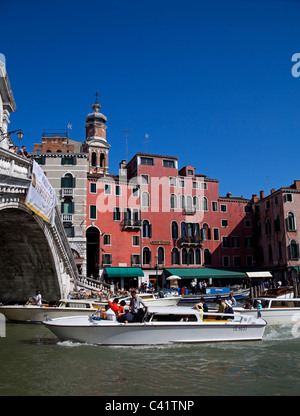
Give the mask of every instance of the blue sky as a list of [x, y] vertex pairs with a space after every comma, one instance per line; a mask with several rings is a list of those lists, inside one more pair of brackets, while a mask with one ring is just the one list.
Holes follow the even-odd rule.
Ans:
[[110, 173], [117, 173], [119, 162], [127, 157], [123, 130], [129, 129], [128, 150], [129, 159], [137, 152], [145, 152], [145, 133], [149, 134], [148, 153], [178, 156], [180, 167], [190, 164], [196, 167], [196, 172], [220, 180], [220, 196], [230, 192], [235, 196], [251, 197], [253, 193], [291, 185], [295, 179], [299, 179], [300, 97], [300, 79], [292, 76], [292, 55], [300, 52], [300, 1], [292, 0], [160, 0], [60, 1], [13, 0], [1, 3], [0, 50], [6, 57], [8, 74], [18, 109], [11, 117], [10, 130], [21, 128], [25, 134], [23, 141], [29, 151], [39, 142], [44, 129], [66, 129], [68, 123], [72, 124], [71, 138], [82, 142], [85, 137], [85, 117], [90, 111], [98, 90], [101, 110], [107, 117], [107, 139], [110, 144]]

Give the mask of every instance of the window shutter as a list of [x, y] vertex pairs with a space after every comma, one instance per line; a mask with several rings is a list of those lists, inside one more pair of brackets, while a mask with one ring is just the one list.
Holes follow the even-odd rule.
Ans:
[[[152, 224], [149, 224], [149, 238], [152, 238]], [[151, 257], [150, 258], [151, 260]]]
[[72, 179], [72, 188], [75, 188], [76, 186], [76, 179], [74, 176]]
[[71, 202], [71, 212], [69, 212], [73, 214], [74, 212], [74, 202]]

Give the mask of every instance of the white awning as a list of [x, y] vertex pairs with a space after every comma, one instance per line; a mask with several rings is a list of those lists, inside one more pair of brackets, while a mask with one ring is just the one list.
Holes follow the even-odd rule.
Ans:
[[259, 272], [249, 272], [245, 273], [246, 276], [250, 278], [273, 278], [272, 274], [268, 271], [263, 271]]

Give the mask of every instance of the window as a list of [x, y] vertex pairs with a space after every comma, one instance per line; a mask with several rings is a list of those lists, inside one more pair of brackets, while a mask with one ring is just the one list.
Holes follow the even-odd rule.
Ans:
[[151, 238], [152, 234], [152, 227], [149, 222], [148, 220], [144, 220], [143, 223], [143, 237], [146, 238]]
[[157, 252], [158, 258], [157, 260], [160, 265], [164, 264], [164, 249], [163, 247], [159, 247]]
[[173, 221], [171, 227], [172, 240], [173, 239], [178, 239], [178, 225], [176, 221]]
[[239, 237], [232, 237], [232, 247], [235, 248], [239, 248], [240, 246]]
[[175, 168], [175, 162], [172, 160], [163, 160], [163, 167], [170, 168]]
[[96, 214], [96, 205], [90, 205], [90, 219], [97, 219]]
[[189, 249], [188, 254], [188, 265], [193, 265], [194, 263], [194, 251], [193, 249]]
[[193, 189], [198, 189], [198, 182], [197, 181], [193, 181], [192, 186]]
[[265, 224], [265, 231], [266, 235], [270, 235], [271, 233], [271, 223], [269, 218], [267, 218]]
[[102, 259], [103, 265], [111, 265], [112, 263], [112, 255], [110, 254], [103, 254]]
[[142, 174], [141, 177], [141, 184], [147, 185], [148, 183], [149, 185], [149, 176], [145, 174]]
[[221, 204], [220, 207], [220, 211], [223, 212], [227, 212], [227, 205], [223, 204]]
[[230, 257], [228, 256], [224, 256], [223, 255], [222, 260], [223, 267], [229, 267], [230, 265]]
[[170, 177], [169, 181], [171, 182], [169, 182], [171, 187], [176, 187], [176, 182], [177, 182], [175, 177]]
[[206, 197], [202, 197], [201, 203], [202, 211], [208, 211], [208, 202]]
[[187, 265], [188, 260], [187, 259], [187, 251], [184, 247], [182, 250], [182, 265]]
[[90, 193], [97, 193], [96, 184], [97, 183], [90, 183]]
[[247, 267], [252, 267], [253, 265], [253, 256], [246, 256], [246, 263]]
[[202, 239], [205, 240], [211, 240], [211, 231], [207, 223], [204, 223], [202, 227], [202, 232], [201, 230], [202, 235]]
[[281, 216], [277, 215], [275, 220], [274, 221], [274, 228], [275, 232], [279, 232], [281, 230], [280, 223], [280, 217]]
[[177, 209], [177, 196], [175, 194], [171, 194], [170, 197], [170, 208], [173, 209]]
[[154, 159], [152, 158], [145, 157], [141, 157], [140, 164], [143, 165], [154, 166]]
[[221, 226], [224, 227], [228, 227], [228, 220], [224, 219], [222, 219], [221, 222]]
[[214, 228], [213, 231], [214, 240], [217, 241], [219, 240], [219, 230], [218, 228]]
[[121, 209], [118, 207], [114, 207], [113, 216], [113, 220], [116, 221], [121, 221]]
[[76, 156], [66, 156], [61, 158], [61, 165], [76, 165]]
[[180, 209], [185, 209], [185, 199], [184, 195], [180, 195]]
[[245, 228], [251, 228], [252, 225], [251, 220], [245, 220], [244, 223]]
[[64, 202], [61, 203], [61, 213], [64, 214], [73, 214], [74, 212], [74, 203], [71, 199], [67, 198], [66, 198]]
[[151, 263], [151, 250], [147, 247], [146, 246], [143, 250], [143, 264], [146, 265], [150, 265]]
[[108, 234], [104, 234], [103, 239], [103, 245], [111, 245], [111, 235]]
[[210, 249], [205, 249], [204, 252], [204, 264], [207, 265], [211, 265], [211, 254], [209, 250]]
[[180, 259], [179, 252], [177, 248], [173, 248], [171, 254], [171, 259], [172, 265], [179, 265], [180, 263]]
[[75, 236], [74, 227], [75, 226], [65, 226], [64, 229], [68, 238], [71, 238]]
[[279, 240], [278, 245], [278, 259], [281, 260], [282, 260], [283, 256], [282, 258], [282, 244]]
[[96, 167], [96, 162], [97, 156], [95, 152], [92, 152], [91, 157], [91, 166]]
[[115, 185], [115, 196], [121, 196], [121, 189], [120, 185]]
[[253, 237], [250, 237], [246, 236], [245, 239], [245, 248], [252, 248], [253, 246]]
[[244, 206], [244, 212], [247, 213], [251, 213], [252, 212], [252, 208], [251, 205], [248, 205]]
[[109, 184], [105, 184], [104, 191], [106, 196], [107, 195], [111, 195], [111, 185]]
[[179, 181], [179, 187], [184, 188], [185, 186], [185, 181], [181, 179]]
[[132, 238], [132, 245], [135, 246], [139, 246], [139, 236], [137, 235], [133, 235]]
[[131, 255], [131, 264], [132, 266], [136, 265], [140, 265], [140, 255]]
[[270, 200], [267, 200], [265, 203], [265, 208], [268, 209], [270, 208]]
[[139, 195], [139, 189], [137, 187], [133, 187], [132, 190], [132, 196], [134, 197], [138, 197]]
[[278, 196], [275, 196], [274, 201], [275, 201], [275, 205], [278, 205], [279, 201]]
[[188, 174], [189, 176], [193, 176], [194, 172], [193, 170], [188, 170]]
[[195, 256], [196, 264], [199, 265], [201, 264], [201, 252], [199, 248], [198, 247], [195, 251]]
[[68, 173], [62, 178], [61, 179], [61, 188], [75, 188], [75, 179], [72, 174]]
[[208, 189], [207, 184], [208, 183], [202, 182], [201, 183], [201, 189], [203, 190], [207, 190]]
[[193, 206], [194, 210], [199, 211], [200, 207], [199, 202], [199, 198], [196, 196], [194, 196], [193, 199]]
[[290, 247], [290, 259], [293, 260], [298, 260], [299, 258], [299, 245], [295, 240], [291, 240]]
[[226, 236], [224, 237], [222, 237], [222, 247], [225, 248], [230, 248], [230, 237]]
[[284, 202], [293, 202], [293, 195], [290, 193], [286, 194], [284, 196]]
[[142, 207], [150, 207], [150, 200], [149, 193], [147, 192], [143, 192], [142, 195]]
[[218, 203], [215, 201], [213, 201], [212, 204], [212, 210], [213, 212], [217, 212], [218, 210]]
[[241, 257], [239, 256], [233, 256], [233, 266], [236, 267], [241, 267]]
[[293, 213], [292, 212], [288, 212], [287, 217], [287, 231], [296, 231], [295, 217]]

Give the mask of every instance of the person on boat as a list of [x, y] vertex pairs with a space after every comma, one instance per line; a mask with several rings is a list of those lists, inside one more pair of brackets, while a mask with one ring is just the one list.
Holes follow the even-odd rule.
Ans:
[[218, 299], [220, 300], [217, 300], [218, 309], [218, 313], [222, 314], [221, 315], [216, 317], [217, 320], [219, 320], [223, 319], [223, 314], [225, 313], [225, 309], [226, 307], [225, 303], [223, 299]]
[[123, 299], [120, 303], [119, 310], [117, 314], [117, 319], [119, 319], [123, 314], [124, 316], [126, 303]]
[[39, 290], [37, 290], [35, 294], [34, 293], [33, 298], [34, 304], [40, 307], [42, 306], [42, 301], [41, 294]]
[[243, 308], [249, 310], [253, 309], [253, 305], [251, 304], [250, 300], [246, 300], [244, 306], [243, 304]]
[[116, 316], [115, 312], [111, 309], [110, 305], [105, 305], [105, 311], [101, 311], [101, 319], [111, 320], [112, 321], [116, 321]]
[[135, 290], [134, 289], [131, 293], [132, 299], [131, 297], [130, 304], [130, 310], [131, 312], [134, 316], [134, 320], [139, 321], [141, 321], [144, 314], [142, 307], [141, 309], [141, 304], [147, 311], [147, 308], [143, 301], [142, 300], [137, 294]]
[[108, 296], [108, 303], [110, 307], [114, 312], [117, 316], [119, 312], [118, 298], [115, 298], [112, 303], [110, 300], [109, 295]]
[[256, 301], [256, 309], [262, 309], [262, 306], [261, 301], [262, 300], [258, 299]]
[[232, 304], [232, 307], [236, 307], [237, 305], [236, 299], [234, 298], [233, 293], [234, 292], [230, 292], [229, 297], [228, 301], [229, 300], [230, 300]]
[[134, 316], [130, 311], [129, 306], [125, 306], [124, 309], [124, 313], [118, 318], [118, 322], [123, 323], [133, 322], [134, 318]]
[[204, 312], [203, 308], [203, 304], [201, 301], [195, 305], [195, 309], [197, 309], [200, 313], [200, 319], [203, 320], [203, 310]]
[[[231, 300], [225, 300], [225, 314], [234, 314], [234, 311], [232, 307], [232, 304]], [[233, 316], [230, 316], [228, 319], [233, 319]], [[224, 318], [227, 319], [226, 317]]]

